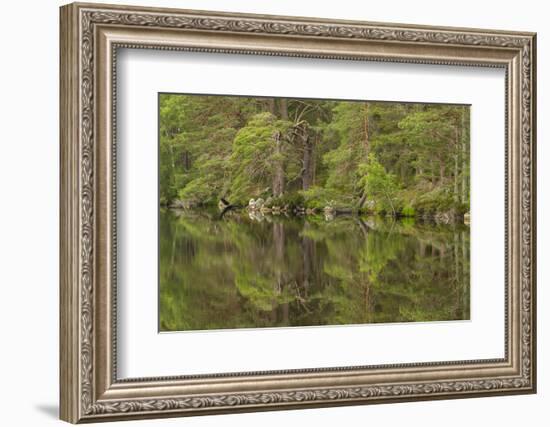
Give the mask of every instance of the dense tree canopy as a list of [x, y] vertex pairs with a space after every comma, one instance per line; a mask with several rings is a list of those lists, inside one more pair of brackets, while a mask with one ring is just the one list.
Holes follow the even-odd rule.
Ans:
[[464, 106], [271, 98], [161, 94], [160, 99], [160, 203], [167, 205], [178, 199], [192, 205], [208, 205], [224, 198], [235, 204], [246, 204], [250, 198], [270, 198], [272, 204], [301, 206], [310, 208], [341, 207], [400, 215], [430, 214], [448, 211], [463, 213], [469, 210], [469, 108]]

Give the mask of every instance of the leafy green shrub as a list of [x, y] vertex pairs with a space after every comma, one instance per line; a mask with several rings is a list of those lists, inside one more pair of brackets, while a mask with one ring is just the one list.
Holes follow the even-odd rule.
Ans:
[[400, 186], [396, 175], [387, 172], [383, 165], [379, 162], [375, 154], [370, 153], [368, 157], [368, 162], [359, 164], [358, 171], [361, 176], [359, 183], [370, 198], [376, 201], [376, 206], [380, 213], [390, 213], [394, 216], [401, 209], [396, 205], [397, 199], [396, 197], [399, 190]]
[[407, 217], [414, 217], [416, 214], [415, 208], [409, 205], [405, 205], [401, 210], [401, 215]]
[[277, 206], [282, 207], [286, 206], [293, 207], [304, 206], [304, 197], [299, 193], [292, 193], [288, 194], [284, 194], [281, 196], [272, 199], [271, 206]]
[[316, 186], [314, 186], [306, 190], [300, 191], [305, 207], [315, 209], [322, 209], [326, 206], [335, 204], [334, 200], [338, 198], [338, 192]]
[[468, 212], [470, 211], [470, 207], [469, 203], [459, 203], [458, 205], [457, 203], [456, 209], [459, 214], [463, 215]]
[[443, 212], [451, 210], [456, 206], [452, 194], [445, 188], [437, 188], [433, 190], [423, 194], [418, 197], [415, 202], [414, 205], [415, 210], [420, 214], [434, 214], [438, 212]]

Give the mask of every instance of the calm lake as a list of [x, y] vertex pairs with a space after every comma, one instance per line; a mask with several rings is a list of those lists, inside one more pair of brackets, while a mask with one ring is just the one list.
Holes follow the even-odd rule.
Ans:
[[339, 216], [331, 219], [321, 215], [297, 217], [249, 215], [246, 211], [232, 211], [220, 219], [218, 212], [160, 210], [160, 331], [169, 331], [378, 323], [462, 320], [470, 318], [470, 228], [462, 224], [442, 225], [411, 219], [399, 220], [377, 217]]

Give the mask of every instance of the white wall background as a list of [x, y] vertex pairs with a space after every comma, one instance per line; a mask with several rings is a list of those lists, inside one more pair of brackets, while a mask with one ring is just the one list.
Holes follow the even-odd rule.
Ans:
[[[0, 109], [0, 338], [2, 343], [0, 354], [0, 424], [8, 426], [37, 426], [62, 425], [57, 419], [58, 385], [58, 188], [59, 167], [58, 136], [58, 7], [63, 3], [57, 0], [26, 1], [3, 3], [1, 24]], [[550, 240], [543, 238], [549, 234], [550, 200], [548, 191], [550, 152], [545, 142], [549, 138], [550, 126], [542, 118], [550, 116], [550, 100], [546, 76], [550, 75], [550, 34], [544, 2], [534, 0], [512, 1], [485, 1], [462, 0], [458, 2], [396, 0], [383, 2], [363, 2], [355, 0], [273, 0], [269, 1], [237, 0], [132, 0], [133, 4], [214, 10], [303, 16], [533, 31], [538, 32], [538, 141], [538, 195], [538, 247], [539, 255], [538, 284], [539, 318], [538, 323], [539, 395], [502, 397], [259, 413], [150, 421], [127, 422], [124, 426], [174, 425], [201, 426], [237, 425], [242, 426], [318, 425], [323, 426], [387, 425], [434, 426], [521, 425], [538, 426], [547, 425], [550, 381], [548, 366], [550, 362], [550, 338], [547, 331], [550, 320], [550, 294], [546, 286], [550, 278], [550, 268], [544, 259], [550, 255]]]

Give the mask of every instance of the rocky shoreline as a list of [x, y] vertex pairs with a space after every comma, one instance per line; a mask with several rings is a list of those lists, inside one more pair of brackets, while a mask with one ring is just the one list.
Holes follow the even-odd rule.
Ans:
[[[375, 216], [380, 214], [363, 209], [357, 209], [345, 207], [336, 207], [328, 205], [322, 208], [314, 208], [302, 206], [292, 206], [288, 204], [281, 206], [273, 204], [273, 199], [269, 198], [265, 200], [262, 198], [253, 199], [253, 197], [246, 206], [233, 205], [223, 198], [218, 203], [218, 208], [222, 215], [229, 210], [245, 210], [252, 214], [269, 215], [294, 215], [299, 216], [324, 215], [328, 220], [340, 215], [370, 215]], [[463, 223], [470, 226], [470, 212], [462, 214], [452, 209], [446, 211], [431, 213], [425, 213], [417, 215], [400, 215], [387, 214], [384, 216], [392, 216], [400, 218], [414, 218], [439, 224], [448, 224]], [[198, 207], [195, 203], [187, 202], [183, 200], [174, 199], [167, 207], [174, 209], [195, 209]]]

